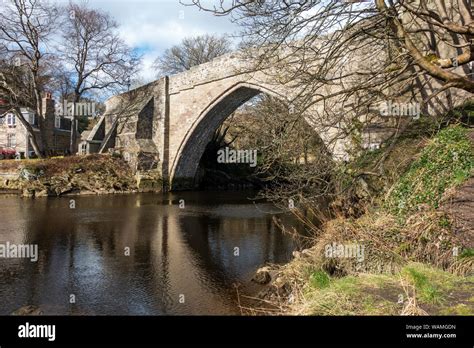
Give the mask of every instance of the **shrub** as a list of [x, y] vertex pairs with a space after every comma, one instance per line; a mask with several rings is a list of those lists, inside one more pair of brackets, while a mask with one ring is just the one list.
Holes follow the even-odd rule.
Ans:
[[474, 158], [472, 146], [467, 134], [467, 130], [459, 126], [452, 126], [439, 132], [429, 143], [423, 150], [419, 159], [414, 162], [391, 191], [386, 203], [390, 210], [397, 213], [406, 213], [414, 210], [419, 204], [427, 204], [434, 208], [438, 208], [440, 200], [444, 192], [449, 188], [460, 184], [470, 177], [474, 167]]

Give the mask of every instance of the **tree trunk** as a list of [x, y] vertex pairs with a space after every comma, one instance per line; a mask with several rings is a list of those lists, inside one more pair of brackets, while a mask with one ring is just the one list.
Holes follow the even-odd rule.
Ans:
[[75, 94], [74, 98], [73, 113], [71, 121], [71, 127], [70, 148], [70, 154], [73, 155], [77, 152], [77, 145], [76, 147], [77, 141], [77, 127], [76, 108], [76, 104], [79, 102], [80, 98], [80, 93], [76, 91]]
[[[42, 143], [42, 150], [41, 154], [47, 157], [51, 155], [50, 150], [48, 134], [48, 128], [47, 130], [48, 123], [43, 112], [43, 107], [42, 102], [41, 91], [37, 83], [38, 68], [37, 66], [31, 71], [32, 75], [32, 80], [33, 86], [36, 105], [36, 117], [38, 117], [38, 125], [40, 132]], [[36, 61], [36, 65], [39, 63]], [[40, 158], [40, 154], [36, 154], [39, 156]]]
[[71, 121], [71, 128], [70, 145], [69, 147], [70, 155], [74, 155], [76, 152], [77, 135], [76, 122], [76, 117], [77, 116], [73, 115]]

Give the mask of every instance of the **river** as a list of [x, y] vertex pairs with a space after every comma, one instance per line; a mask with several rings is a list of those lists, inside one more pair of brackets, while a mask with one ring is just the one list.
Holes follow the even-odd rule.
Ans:
[[268, 203], [252, 200], [254, 192], [178, 192], [180, 193], [89, 196], [31, 199], [0, 195], [0, 243], [18, 245], [38, 245], [38, 260], [34, 262], [25, 258], [0, 258], [0, 315], [6, 315], [25, 305], [39, 306], [45, 315], [223, 315], [240, 314], [234, 284], [240, 284], [241, 293], [252, 295], [259, 291], [259, 286], [250, 281], [256, 270], [265, 263], [284, 263], [290, 259], [296, 244], [278, 229], [271, 218], [276, 215], [290, 224], [292, 219]]

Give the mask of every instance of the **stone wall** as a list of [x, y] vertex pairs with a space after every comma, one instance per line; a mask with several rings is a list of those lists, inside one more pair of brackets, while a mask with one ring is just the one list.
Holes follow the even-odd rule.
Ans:
[[[131, 166], [134, 170], [139, 171], [161, 170], [162, 160], [160, 156], [164, 153], [158, 149], [163, 138], [165, 99], [165, 85], [168, 79], [162, 79], [149, 84], [124, 94], [109, 99], [106, 103], [106, 113], [103, 118], [103, 128], [106, 134], [104, 139], [110, 139], [106, 137], [115, 131], [116, 135], [114, 141], [100, 149], [103, 153], [113, 146], [115, 151], [119, 152]], [[99, 130], [100, 125], [96, 132], [90, 135], [91, 139]]]
[[53, 144], [53, 152], [57, 155], [64, 155], [69, 153], [70, 149], [70, 131], [67, 130], [55, 129], [53, 133], [52, 146]]

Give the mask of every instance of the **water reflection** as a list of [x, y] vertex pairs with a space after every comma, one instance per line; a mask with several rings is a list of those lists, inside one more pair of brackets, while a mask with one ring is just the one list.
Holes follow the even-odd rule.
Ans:
[[[271, 220], [277, 212], [270, 204], [249, 201], [250, 193], [233, 193], [187, 192], [178, 194], [76, 197], [74, 209], [70, 209], [70, 198], [28, 200], [15, 197], [0, 197], [1, 220], [0, 229], [0, 243], [39, 244], [39, 259], [36, 264], [24, 259], [0, 259], [0, 314], [7, 314], [24, 305], [31, 304], [40, 306], [46, 314], [97, 314], [101, 315], [120, 314], [148, 315], [167, 314], [238, 314], [232, 283], [248, 284], [256, 268], [266, 262], [286, 262], [294, 248], [292, 241], [281, 233]], [[181, 198], [185, 204], [184, 210], [178, 206]], [[72, 294], [76, 303], [70, 303]]]

